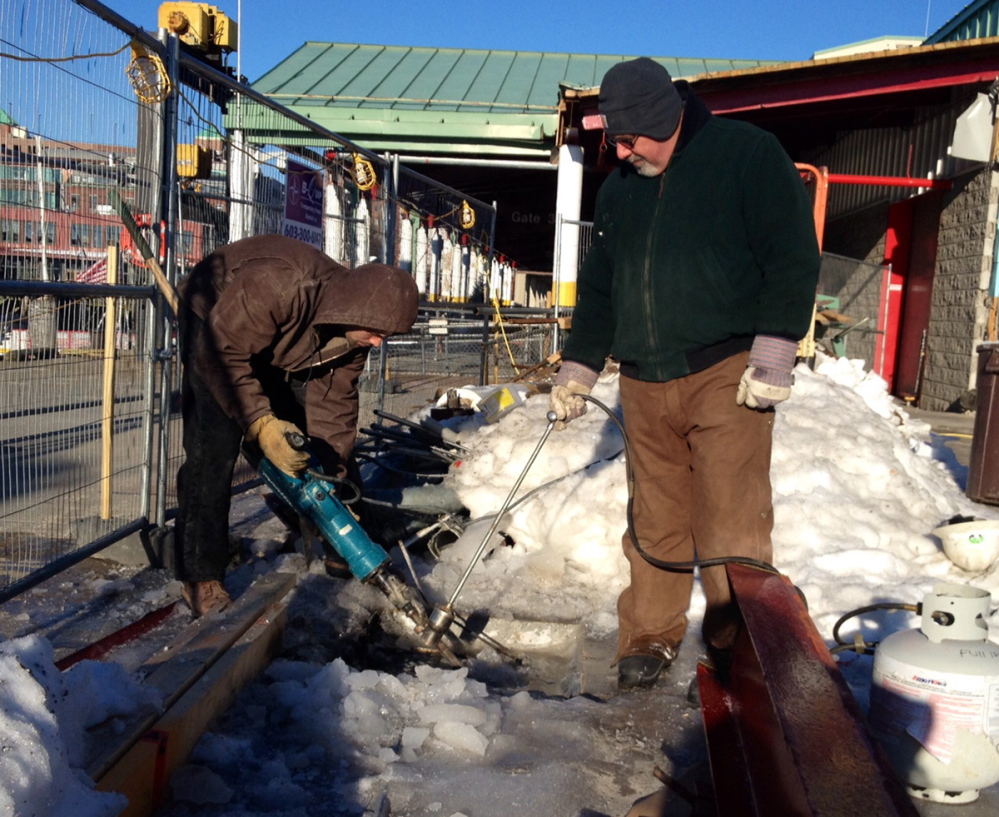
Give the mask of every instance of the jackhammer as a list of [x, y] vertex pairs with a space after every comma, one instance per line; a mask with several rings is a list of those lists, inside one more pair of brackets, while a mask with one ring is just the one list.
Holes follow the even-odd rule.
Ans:
[[[292, 476], [280, 470], [266, 456], [260, 459], [258, 469], [262, 479], [278, 498], [301, 517], [312, 523], [325, 541], [347, 564], [352, 575], [361, 581], [375, 586], [413, 623], [417, 633], [422, 633], [428, 625], [427, 610], [415, 592], [395, 573], [388, 553], [368, 536], [356, 518], [336, 494], [338, 479], [324, 473], [313, 455], [308, 466], [301, 476]], [[439, 642], [425, 645], [458, 667], [462, 665], [448, 645]], [[302, 434], [290, 433], [285, 438], [294, 449], [303, 451], [307, 449], [306, 439]]]

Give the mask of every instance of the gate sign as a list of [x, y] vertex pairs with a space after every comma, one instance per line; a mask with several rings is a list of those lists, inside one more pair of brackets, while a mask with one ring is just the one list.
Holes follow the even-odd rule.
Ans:
[[323, 249], [323, 171], [314, 170], [290, 159], [287, 161], [286, 180], [285, 212], [281, 234], [309, 243], [319, 249]]

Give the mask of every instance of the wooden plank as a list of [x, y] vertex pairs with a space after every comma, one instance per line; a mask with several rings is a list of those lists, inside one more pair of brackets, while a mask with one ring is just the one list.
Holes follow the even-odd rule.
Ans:
[[288, 594], [270, 603], [267, 609], [218, 661], [163, 714], [96, 783], [97, 790], [120, 792], [128, 798], [129, 804], [121, 813], [121, 817], [147, 817], [163, 802], [170, 775], [187, 760], [195, 745], [214, 719], [226, 711], [239, 692], [266, 667], [280, 648], [287, 617]]
[[[112, 519], [112, 460], [114, 417], [114, 393], [116, 358], [117, 299], [107, 297], [105, 309], [104, 367], [102, 405], [102, 443], [100, 515], [103, 520]], [[117, 285], [118, 247], [110, 244], [107, 248], [107, 284]]]
[[112, 204], [116, 207], [123, 224], [129, 233], [135, 246], [139, 251], [152, 274], [155, 282], [170, 308], [174, 316], [179, 316], [179, 297], [176, 290], [163, 271], [144, 238], [128, 206], [114, 188], [108, 194]]
[[[160, 652], [138, 670], [139, 674], [146, 672], [145, 683], [159, 691], [163, 698], [163, 710], [168, 710], [189, 689], [266, 613], [272, 604], [286, 596], [295, 587], [296, 575], [276, 572], [261, 576], [221, 614], [211, 614], [196, 620], [165, 650]], [[154, 713], [133, 721], [120, 735], [107, 734], [91, 743], [99, 746], [98, 753], [87, 763], [87, 774], [97, 782], [152, 728], [160, 716]]]

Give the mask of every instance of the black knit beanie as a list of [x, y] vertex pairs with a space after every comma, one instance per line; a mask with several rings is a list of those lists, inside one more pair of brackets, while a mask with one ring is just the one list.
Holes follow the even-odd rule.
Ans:
[[598, 108], [603, 118], [605, 131], [610, 135], [625, 134], [643, 135], [662, 142], [672, 136], [679, 122], [683, 106], [682, 100], [666, 68], [648, 57], [642, 57], [614, 65], [606, 73], [600, 86]]

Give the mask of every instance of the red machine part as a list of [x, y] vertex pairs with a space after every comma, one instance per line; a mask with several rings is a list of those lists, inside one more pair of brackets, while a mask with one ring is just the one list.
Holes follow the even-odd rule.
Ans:
[[863, 715], [792, 583], [784, 576], [743, 565], [728, 564], [729, 581], [745, 623], [735, 647], [730, 677], [724, 683], [708, 665], [699, 663], [697, 676], [718, 814], [728, 817], [787, 815], [863, 815], [867, 817], [917, 817], [917, 810], [864, 722]]

